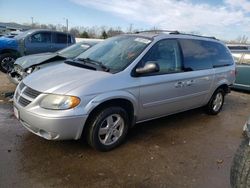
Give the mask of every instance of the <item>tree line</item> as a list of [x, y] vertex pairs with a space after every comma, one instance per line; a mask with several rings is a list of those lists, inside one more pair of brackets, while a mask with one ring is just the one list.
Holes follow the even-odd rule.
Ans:
[[[126, 33], [134, 33], [138, 31], [142, 31], [144, 29], [135, 29], [131, 23], [126, 30], [125, 28], [125, 31], [120, 28], [122, 27], [116, 27], [98, 26], [86, 27], [82, 26], [78, 26], [70, 28], [68, 32], [74, 36], [78, 38], [97, 38], [104, 39], [121, 34]], [[54, 25], [56, 24], [44, 24], [35, 23], [31, 24], [24, 24], [33, 28], [48, 29], [53, 30], [67, 32], [67, 29], [65, 25], [60, 24]], [[232, 44], [248, 44], [248, 37], [245, 35], [240, 35], [235, 39], [229, 40], [224, 42]], [[159, 28], [155, 27], [148, 29], [151, 30], [159, 30]], [[192, 32], [189, 34], [196, 34], [201, 35], [199, 32]]]
[[[104, 39], [121, 34], [126, 33], [130, 33], [138, 31], [138, 29], [133, 29], [132, 25], [130, 25], [125, 32], [120, 28], [122, 27], [115, 27], [99, 26], [85, 27], [81, 26], [71, 27], [68, 32], [74, 36], [76, 37], [83, 38], [99, 38]], [[32, 28], [37, 29], [46, 29], [60, 31], [67, 32], [67, 29], [65, 25], [59, 24], [56, 25], [52, 24], [44, 24], [35, 23], [31, 24], [24, 24]]]

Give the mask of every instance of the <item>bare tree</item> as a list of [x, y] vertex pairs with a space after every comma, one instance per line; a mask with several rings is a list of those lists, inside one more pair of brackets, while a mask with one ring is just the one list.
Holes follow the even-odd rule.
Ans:
[[237, 37], [236, 42], [240, 43], [241, 44], [247, 44], [248, 40], [248, 37], [246, 35], [242, 35], [242, 36]]

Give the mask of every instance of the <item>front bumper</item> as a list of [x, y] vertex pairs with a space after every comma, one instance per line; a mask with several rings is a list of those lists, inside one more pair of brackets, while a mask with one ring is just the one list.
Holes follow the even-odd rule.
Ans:
[[26, 109], [20, 106], [14, 101], [14, 107], [17, 114], [18, 112], [18, 118], [22, 125], [31, 132], [39, 136], [49, 140], [63, 140], [74, 139], [76, 140], [80, 138], [82, 134], [83, 128], [87, 118], [87, 115], [78, 116], [62, 117], [52, 117], [54, 118], [42, 116], [38, 114], [35, 114], [26, 110]]

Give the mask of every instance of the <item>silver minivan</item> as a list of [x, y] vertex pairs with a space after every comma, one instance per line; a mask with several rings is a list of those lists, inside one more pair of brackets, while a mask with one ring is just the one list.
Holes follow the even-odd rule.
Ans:
[[229, 50], [223, 43], [216, 39], [173, 32], [168, 33], [162, 32], [144, 32], [146, 33], [126, 34], [110, 38], [96, 45], [80, 55], [75, 59], [66, 61], [53, 67], [42, 69], [30, 75], [19, 84], [14, 94], [14, 113], [25, 128], [37, 135], [50, 140], [76, 139], [85, 138], [92, 147], [98, 150], [107, 151], [119, 146], [125, 138], [130, 127], [137, 123], [196, 108], [205, 106], [208, 113], [214, 115], [220, 112], [223, 105], [224, 99], [235, 79], [235, 64]]

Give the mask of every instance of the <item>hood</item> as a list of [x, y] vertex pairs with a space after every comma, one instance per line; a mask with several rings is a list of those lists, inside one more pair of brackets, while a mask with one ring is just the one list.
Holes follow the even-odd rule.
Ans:
[[[19, 58], [15, 61], [15, 65], [18, 65], [24, 69], [25, 69], [34, 65], [42, 64], [43, 63], [47, 63], [48, 61], [59, 60], [66, 59], [60, 56], [59, 57], [57, 53], [39, 53], [41, 54], [37, 54], [25, 56]], [[57, 57], [59, 58], [56, 58]]]
[[18, 44], [17, 40], [16, 40], [12, 38], [0, 37], [0, 49], [12, 49], [17, 50], [18, 48]]
[[66, 64], [62, 62], [62, 63], [43, 68], [33, 73], [28, 76], [23, 80], [24, 84], [38, 91], [46, 93], [65, 94], [81, 86], [91, 85], [98, 81], [111, 76], [114, 75], [109, 73], [100, 71], [95, 71]]

